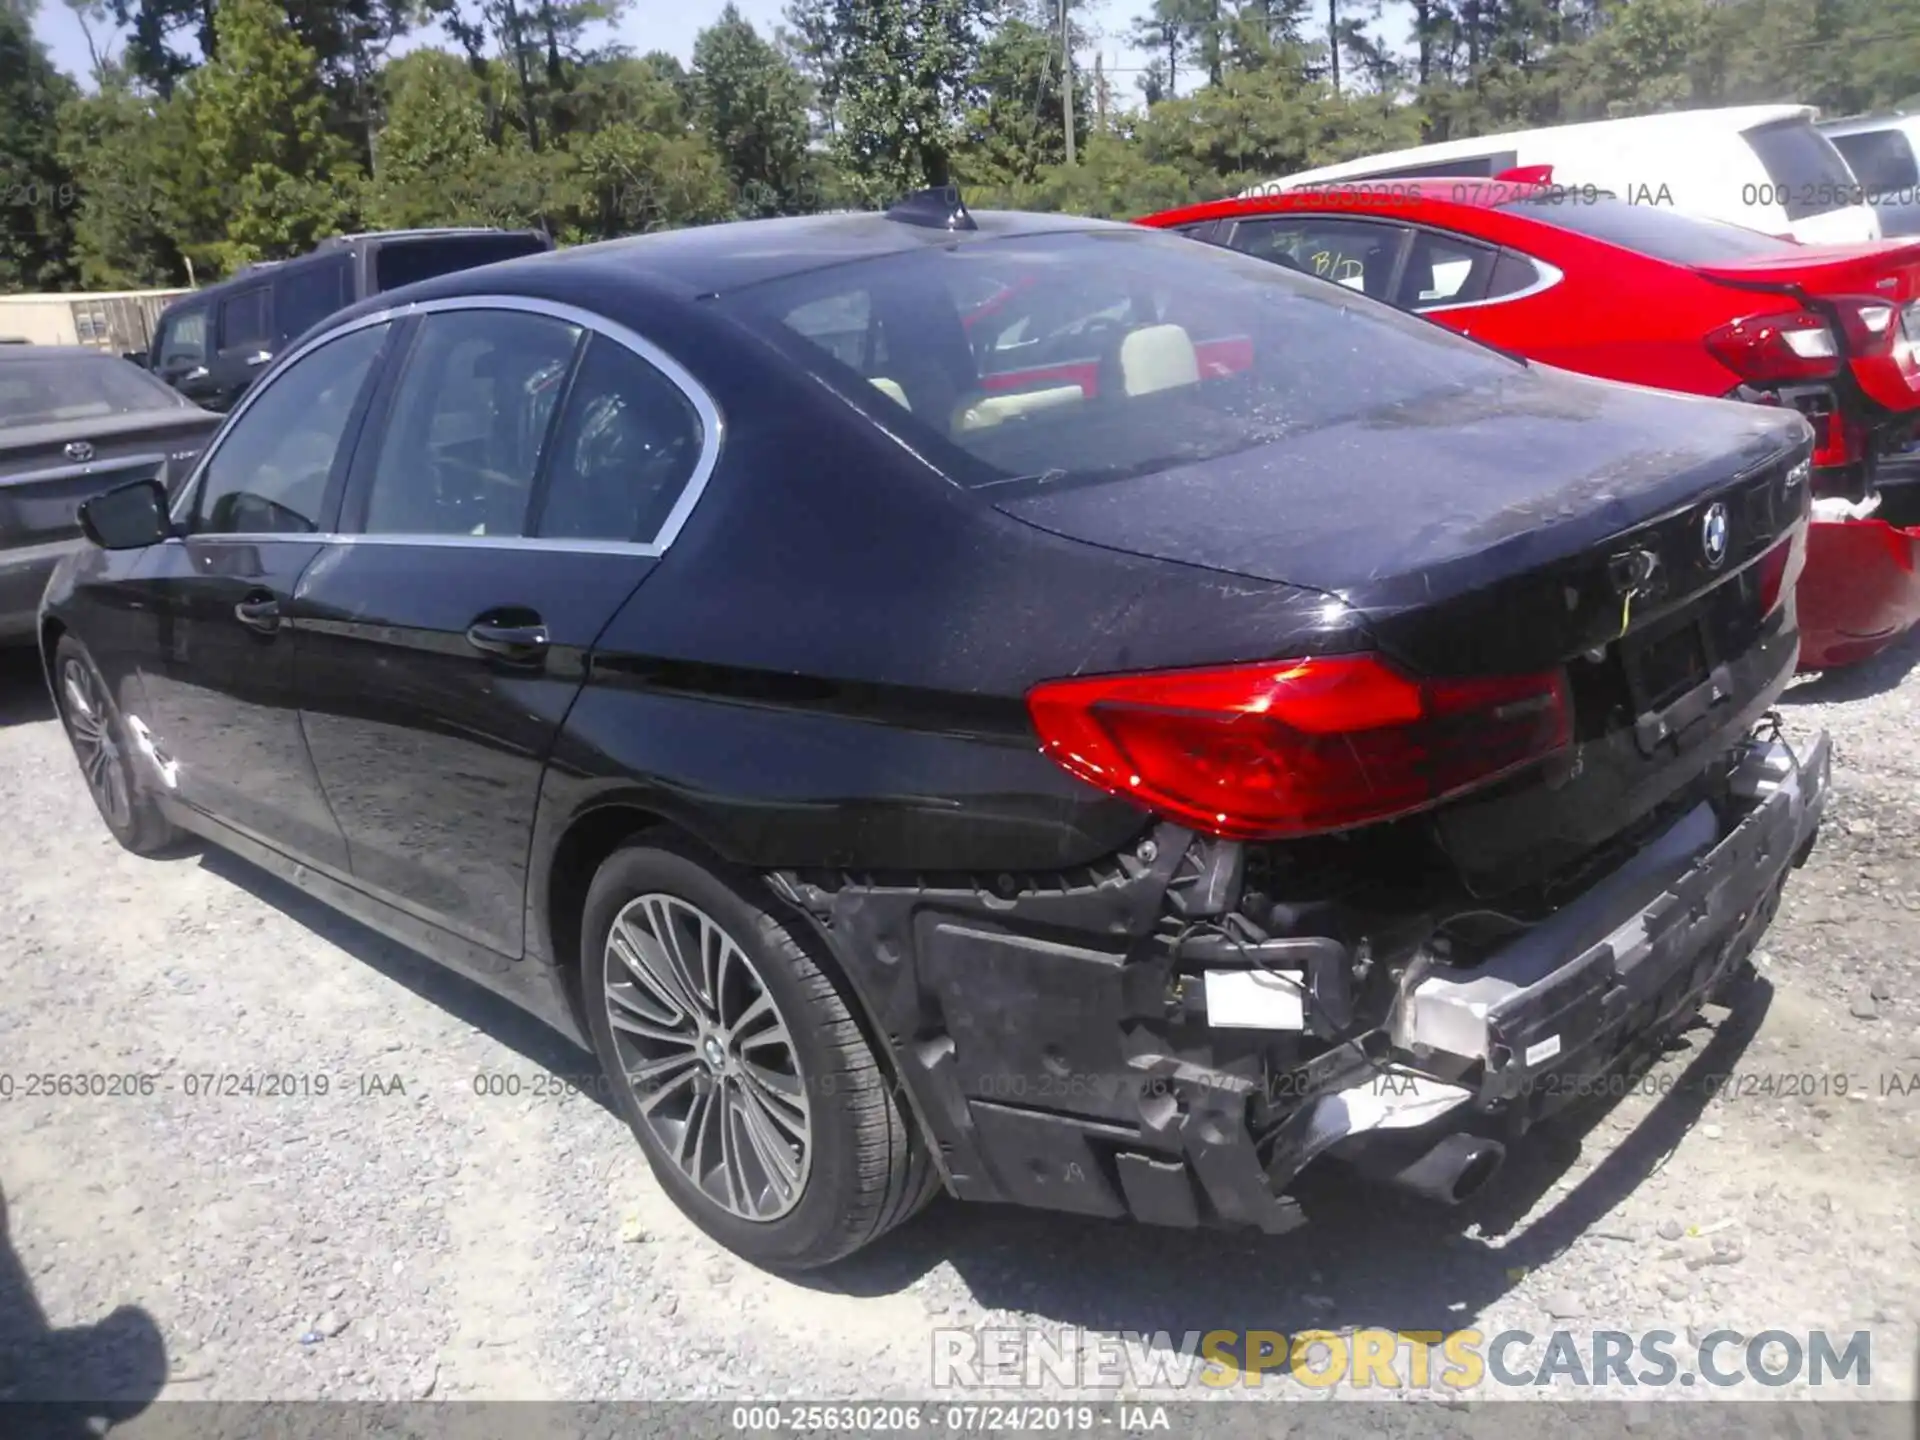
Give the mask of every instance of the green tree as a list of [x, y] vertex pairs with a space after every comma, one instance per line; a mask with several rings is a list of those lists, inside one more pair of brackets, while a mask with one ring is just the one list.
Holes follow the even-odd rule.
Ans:
[[722, 159], [702, 136], [665, 135], [630, 124], [616, 124], [578, 138], [571, 153], [579, 194], [568, 238], [588, 241], [732, 218], [732, 200]]
[[210, 203], [194, 206], [207, 187], [192, 129], [182, 113], [192, 102], [184, 92], [167, 101], [142, 91], [118, 67], [102, 66], [97, 91], [70, 97], [60, 114], [60, 148], [79, 188], [79, 204], [75, 214], [73, 262], [85, 287], [109, 289], [178, 284], [188, 279], [182, 256], [217, 236], [221, 218]]
[[806, 83], [789, 59], [757, 33], [730, 2], [716, 23], [697, 34], [693, 49], [692, 83], [695, 117], [722, 161], [734, 191], [736, 212], [744, 217], [796, 212], [815, 208], [807, 194], [809, 125]]
[[362, 208], [369, 223], [392, 228], [462, 224], [526, 227], [543, 224], [555, 199], [564, 200], [565, 167], [533, 154], [516, 131], [497, 145], [488, 137], [482, 82], [456, 57], [444, 51], [422, 50], [390, 63], [382, 74], [387, 120], [377, 139], [375, 170], [363, 193]]
[[320, 86], [314, 53], [297, 38], [274, 0], [223, 0], [217, 19], [220, 55], [195, 76], [199, 146], [210, 186], [230, 217], [214, 252], [223, 268], [303, 252], [349, 223], [360, 176], [349, 146], [328, 128], [328, 101]]
[[956, 135], [980, 46], [981, 0], [800, 0], [788, 15], [797, 28], [818, 37], [818, 61], [833, 99], [832, 151], [853, 192], [869, 202], [885, 201], [919, 186], [949, 183]]
[[[968, 111], [956, 166], [970, 183], [1017, 184], [1032, 181], [1046, 167], [1066, 159], [1062, 55], [1055, 8], [1045, 0], [1006, 0], [990, 38], [982, 45], [974, 75], [975, 101]], [[1084, 140], [1091, 127], [1092, 87], [1075, 67], [1073, 90], [1076, 135]], [[1077, 49], [1088, 38], [1074, 25], [1071, 32]]]
[[35, 289], [56, 287], [70, 276], [73, 218], [79, 197], [75, 182], [59, 150], [61, 106], [76, 92], [73, 83], [54, 67], [45, 49], [33, 36], [29, 16], [0, 4], [0, 181], [0, 288]]

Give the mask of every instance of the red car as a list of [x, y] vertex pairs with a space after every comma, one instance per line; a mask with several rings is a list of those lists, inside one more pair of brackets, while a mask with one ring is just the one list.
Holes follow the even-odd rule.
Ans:
[[1176, 230], [1324, 277], [1539, 362], [1618, 381], [1797, 407], [1816, 425], [1815, 516], [1800, 593], [1804, 670], [1845, 666], [1887, 648], [1920, 619], [1920, 483], [1893, 483], [1891, 458], [1908, 449], [1920, 414], [1920, 241], [1889, 241], [1838, 247], [1808, 246], [1529, 175], [1483, 179], [1422, 179], [1312, 188], [1202, 204], [1147, 217], [1139, 223]]

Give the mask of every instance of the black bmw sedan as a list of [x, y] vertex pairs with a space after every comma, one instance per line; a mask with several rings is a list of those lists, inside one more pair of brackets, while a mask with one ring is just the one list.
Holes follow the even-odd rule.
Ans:
[[1444, 1203], [1476, 1191], [1534, 1120], [1635, 1065], [1741, 967], [1814, 835], [1827, 792], [1827, 741], [1787, 744], [1769, 710], [1794, 669], [1811, 432], [1797, 414], [1616, 386], [1537, 367], [1261, 260], [1127, 225], [965, 210], [949, 192], [874, 213], [752, 222], [612, 242], [451, 275], [346, 310], [278, 361], [231, 415], [177, 499], [133, 483], [85, 507], [92, 547], [55, 574], [39, 622], [48, 678], [101, 815], [124, 845], [148, 853], [188, 832], [233, 850], [515, 1000], [591, 1047], [664, 1188], [711, 1235], [759, 1263], [798, 1268], [840, 1258], [904, 1220], [935, 1192], [1166, 1224], [1294, 1225], [1302, 1169], [1338, 1161]]

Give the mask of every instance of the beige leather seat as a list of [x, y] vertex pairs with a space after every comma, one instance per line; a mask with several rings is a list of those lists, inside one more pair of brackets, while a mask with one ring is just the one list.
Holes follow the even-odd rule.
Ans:
[[1138, 328], [1124, 337], [1119, 354], [1119, 364], [1126, 394], [1133, 397], [1175, 387], [1197, 384], [1200, 378], [1200, 368], [1195, 346], [1183, 327], [1171, 323]]
[[1080, 385], [1066, 385], [1036, 390], [989, 394], [981, 393], [963, 398], [955, 407], [951, 428], [955, 432], [970, 431], [994, 427], [1008, 420], [1079, 402], [1085, 398]]
[[870, 383], [883, 394], [900, 406], [910, 412], [912, 407], [902, 387], [894, 380], [882, 377], [870, 377]]

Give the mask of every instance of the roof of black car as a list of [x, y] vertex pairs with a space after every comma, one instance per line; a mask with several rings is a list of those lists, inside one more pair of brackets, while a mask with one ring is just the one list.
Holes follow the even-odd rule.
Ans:
[[985, 242], [1008, 237], [1100, 229], [1135, 231], [1133, 226], [1072, 216], [1019, 212], [974, 211], [975, 229], [958, 231], [907, 222], [876, 212], [853, 212], [721, 223], [609, 240], [504, 262], [480, 270], [460, 272], [428, 282], [437, 294], [448, 295], [498, 289], [502, 276], [529, 277], [561, 268], [629, 274], [688, 296], [721, 293], [765, 281], [851, 261], [919, 249]]

